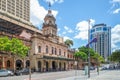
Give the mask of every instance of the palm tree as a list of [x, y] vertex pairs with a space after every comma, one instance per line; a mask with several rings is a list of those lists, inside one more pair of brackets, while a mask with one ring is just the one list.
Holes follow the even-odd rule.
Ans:
[[64, 42], [66, 46], [67, 45], [70, 49], [71, 46], [73, 46], [73, 41], [69, 39], [68, 39]]

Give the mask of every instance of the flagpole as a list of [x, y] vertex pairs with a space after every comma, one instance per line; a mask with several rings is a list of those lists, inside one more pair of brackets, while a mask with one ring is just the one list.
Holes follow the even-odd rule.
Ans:
[[90, 20], [88, 20], [88, 78], [90, 78], [90, 54], [89, 50], [90, 46], [89, 48], [90, 36]]

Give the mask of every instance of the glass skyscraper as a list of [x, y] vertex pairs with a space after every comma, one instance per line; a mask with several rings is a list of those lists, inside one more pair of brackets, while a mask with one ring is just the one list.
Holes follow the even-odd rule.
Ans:
[[94, 40], [92, 39], [97, 38], [97, 42], [93, 43], [90, 45], [91, 47], [92, 48], [98, 53], [105, 59], [106, 62], [109, 55], [110, 57], [111, 51], [111, 27], [110, 27], [105, 24], [97, 24], [95, 25], [94, 25], [90, 31], [90, 40]]

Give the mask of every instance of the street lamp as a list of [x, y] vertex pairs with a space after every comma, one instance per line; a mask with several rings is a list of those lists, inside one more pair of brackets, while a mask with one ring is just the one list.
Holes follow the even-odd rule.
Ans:
[[29, 66], [29, 80], [31, 80], [31, 56], [30, 51], [29, 49], [28, 53], [30, 65]]
[[90, 54], [89, 49], [90, 37], [90, 20], [88, 20], [88, 78], [90, 78]]

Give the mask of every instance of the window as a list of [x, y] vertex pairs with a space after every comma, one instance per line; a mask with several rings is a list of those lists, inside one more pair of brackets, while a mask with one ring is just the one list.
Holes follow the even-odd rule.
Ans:
[[61, 49], [59, 49], [59, 55], [61, 55]]
[[52, 46], [52, 54], [54, 54], [54, 48]]
[[41, 53], [41, 46], [38, 46], [38, 52]]
[[48, 46], [46, 46], [46, 53], [48, 53]]
[[95, 31], [101, 31], [101, 27], [99, 27], [95, 29], [97, 30]]
[[105, 27], [103, 27], [103, 31], [107, 31], [107, 28]]
[[64, 57], [66, 53], [64, 51]]
[[57, 53], [57, 49], [55, 47], [55, 56]]

